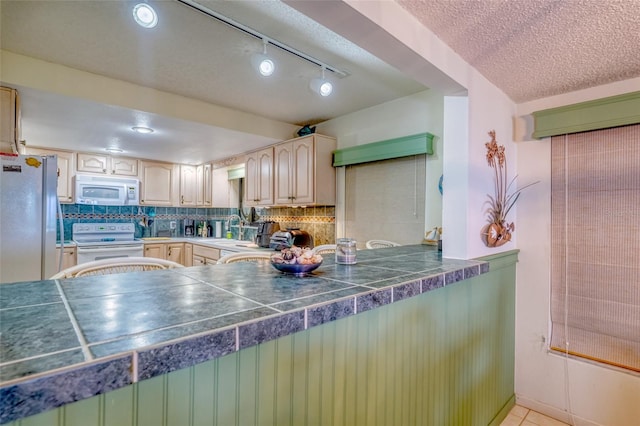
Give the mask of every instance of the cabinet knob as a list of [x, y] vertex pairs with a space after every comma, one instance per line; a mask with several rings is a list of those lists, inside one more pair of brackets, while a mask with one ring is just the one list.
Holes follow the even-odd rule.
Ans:
[[106, 173], [108, 171], [105, 169], [103, 169], [103, 173]]
[[181, 196], [181, 204], [184, 204], [184, 196]]

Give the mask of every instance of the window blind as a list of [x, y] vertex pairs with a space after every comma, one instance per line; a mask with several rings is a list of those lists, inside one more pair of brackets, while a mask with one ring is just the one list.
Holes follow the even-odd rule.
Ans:
[[426, 186], [426, 155], [420, 155], [346, 166], [345, 191], [345, 227], [346, 235], [356, 239], [359, 250], [363, 249], [366, 241], [370, 239], [380, 239], [389, 240], [404, 244], [421, 244], [424, 235]]
[[550, 349], [640, 372], [640, 124], [623, 127], [552, 137], [552, 222], [551, 319], [552, 325]]

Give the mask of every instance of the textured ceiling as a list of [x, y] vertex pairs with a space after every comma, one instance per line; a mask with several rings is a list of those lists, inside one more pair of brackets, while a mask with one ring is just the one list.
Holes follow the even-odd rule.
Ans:
[[396, 0], [399, 4], [413, 15], [469, 63], [517, 103], [569, 92], [640, 76], [640, 0]]
[[[174, 0], [151, 1], [160, 14], [160, 25], [151, 31], [138, 28], [131, 19], [132, 1], [108, 0], [74, 1], [0, 0], [1, 49], [170, 93], [297, 126], [319, 122], [428, 89], [395, 68], [279, 0], [246, 1], [201, 0], [197, 2], [336, 67], [349, 71], [349, 77], [334, 80], [336, 89], [330, 98], [321, 98], [309, 91], [308, 80], [319, 75], [318, 67], [270, 46], [268, 53], [278, 61], [277, 73], [270, 79], [260, 78], [248, 65], [252, 54], [260, 51], [262, 42], [205, 16]], [[640, 0], [396, 0], [402, 6], [517, 103], [640, 76]], [[99, 151], [110, 145], [125, 149], [125, 155], [161, 160], [192, 163], [219, 159], [274, 142], [272, 138], [247, 129], [227, 128], [202, 121], [195, 123], [178, 116], [164, 116], [119, 105], [98, 104], [22, 86], [23, 135], [30, 145]], [[143, 120], [159, 129], [151, 138], [131, 134], [130, 127]], [[333, 22], [366, 33], [344, 17], [336, 16]], [[336, 1], [324, 0], [317, 5], [329, 9]]]

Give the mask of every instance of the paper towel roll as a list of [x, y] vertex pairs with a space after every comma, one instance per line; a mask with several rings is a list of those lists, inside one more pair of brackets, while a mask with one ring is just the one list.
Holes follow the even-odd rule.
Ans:
[[222, 223], [219, 221], [218, 220], [215, 224], [215, 237], [217, 238], [221, 238], [222, 236]]

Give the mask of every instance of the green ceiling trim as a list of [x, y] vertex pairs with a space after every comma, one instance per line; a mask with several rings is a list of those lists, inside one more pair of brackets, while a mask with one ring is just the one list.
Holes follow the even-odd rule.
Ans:
[[434, 135], [429, 133], [421, 133], [413, 135], [397, 138], [341, 149], [334, 151], [334, 167], [377, 161], [421, 154], [433, 155], [433, 143]]
[[602, 129], [640, 123], [640, 91], [625, 94], [549, 109], [533, 112], [535, 122], [533, 136], [537, 139], [553, 136]]
[[230, 167], [227, 170], [228, 176], [228, 180], [240, 179], [245, 177], [245, 167], [243, 163], [242, 165]]

